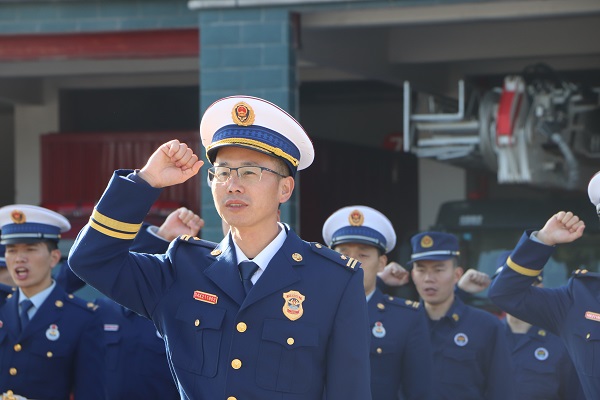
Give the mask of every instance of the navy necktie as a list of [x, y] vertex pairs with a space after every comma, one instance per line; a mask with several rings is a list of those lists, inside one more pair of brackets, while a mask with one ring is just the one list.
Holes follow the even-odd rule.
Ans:
[[251, 278], [258, 269], [258, 265], [251, 261], [242, 261], [238, 266], [238, 267], [244, 288], [246, 295], [247, 295], [253, 285]]
[[21, 309], [20, 313], [21, 331], [22, 332], [25, 328], [26, 326], [29, 321], [29, 317], [28, 312], [31, 307], [33, 307], [33, 303], [28, 299], [21, 301], [20, 304]]

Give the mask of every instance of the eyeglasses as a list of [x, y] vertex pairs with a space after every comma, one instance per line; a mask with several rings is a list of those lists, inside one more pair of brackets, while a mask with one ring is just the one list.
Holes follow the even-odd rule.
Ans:
[[231, 177], [232, 171], [236, 171], [239, 179], [245, 183], [256, 183], [261, 180], [263, 171], [267, 171], [282, 177], [286, 177], [286, 176], [268, 168], [259, 166], [245, 166], [233, 168], [222, 166], [215, 166], [208, 169], [208, 178], [211, 183], [215, 178], [218, 183], [226, 183]]

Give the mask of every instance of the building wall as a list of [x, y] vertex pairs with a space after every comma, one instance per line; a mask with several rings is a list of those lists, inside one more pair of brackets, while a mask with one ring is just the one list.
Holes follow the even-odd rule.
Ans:
[[96, 1], [41, 2], [13, 2], [0, 4], [0, 34], [33, 34], [38, 33], [110, 31], [154, 29], [161, 29], [179, 27], [197, 27], [197, 16], [188, 9], [186, 1], [153, 0], [107, 1], [94, 0]]

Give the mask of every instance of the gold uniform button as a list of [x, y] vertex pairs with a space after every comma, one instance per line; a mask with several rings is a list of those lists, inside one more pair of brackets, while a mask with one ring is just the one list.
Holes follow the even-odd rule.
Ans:
[[292, 345], [293, 345], [295, 341], [294, 340], [294, 339], [290, 337], [290, 338], [287, 339], [287, 344], [291, 346]]
[[19, 344], [15, 344], [14, 347], [14, 351], [16, 352], [20, 352], [22, 350], [22, 346]]
[[53, 353], [50, 351], [47, 352], [47, 357], [50, 358], [52, 358], [53, 357]]
[[320, 249], [321, 247], [322, 249], [322, 245], [320, 243], [316, 243], [315, 246], [316, 247]]
[[9, 296], [8, 294], [6, 298], [8, 299], [12, 298], [12, 294], [9, 294]]
[[214, 249], [210, 254], [214, 256], [217, 256], [221, 254], [223, 252], [219, 249]]
[[13, 376], [17, 375], [17, 369], [15, 368], [10, 368], [9, 370], [9, 374]]
[[382, 303], [378, 303], [377, 306], [377, 308], [381, 310], [385, 309], [385, 305]]
[[230, 396], [226, 399], [229, 400], [237, 400], [237, 398], [233, 396]]
[[291, 254], [293, 255], [291, 256], [294, 261], [299, 262], [303, 260], [303, 259], [302, 255], [298, 253], [293, 253], [295, 254]]
[[582, 269], [581, 272], [581, 274], [587, 274], [588, 272], [588, 270], [586, 269]]
[[376, 352], [379, 354], [382, 354], [383, 350], [381, 348], [377, 348]]
[[198, 319], [196, 319], [194, 323], [194, 324], [197, 328], [200, 324], [200, 320]]
[[55, 305], [55, 306], [60, 308], [63, 307], [64, 303], [60, 300], [56, 300]]
[[588, 339], [592, 336], [590, 335], [592, 334], [588, 333], [587, 332], [586, 339]]
[[68, 298], [73, 299], [74, 297], [74, 295], [73, 294], [69, 294], [68, 297]]
[[236, 370], [241, 368], [242, 364], [241, 360], [237, 359], [233, 359], [235, 360], [232, 360], [231, 365], [233, 369], [237, 369]]
[[341, 255], [341, 259], [343, 260], [347, 260], [349, 258], [344, 255]]
[[238, 332], [242, 333], [246, 331], [247, 329], [247, 324], [243, 322], [239, 322], [236, 327]]

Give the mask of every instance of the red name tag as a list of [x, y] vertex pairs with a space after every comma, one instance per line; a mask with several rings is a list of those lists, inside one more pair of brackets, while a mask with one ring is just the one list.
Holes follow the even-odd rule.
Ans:
[[600, 322], [600, 314], [589, 311], [588, 310], [585, 314], [585, 318], [590, 320], [594, 320], [595, 321]]
[[208, 293], [200, 291], [195, 291], [193, 295], [194, 299], [212, 304], [216, 304], [218, 300], [218, 296]]

